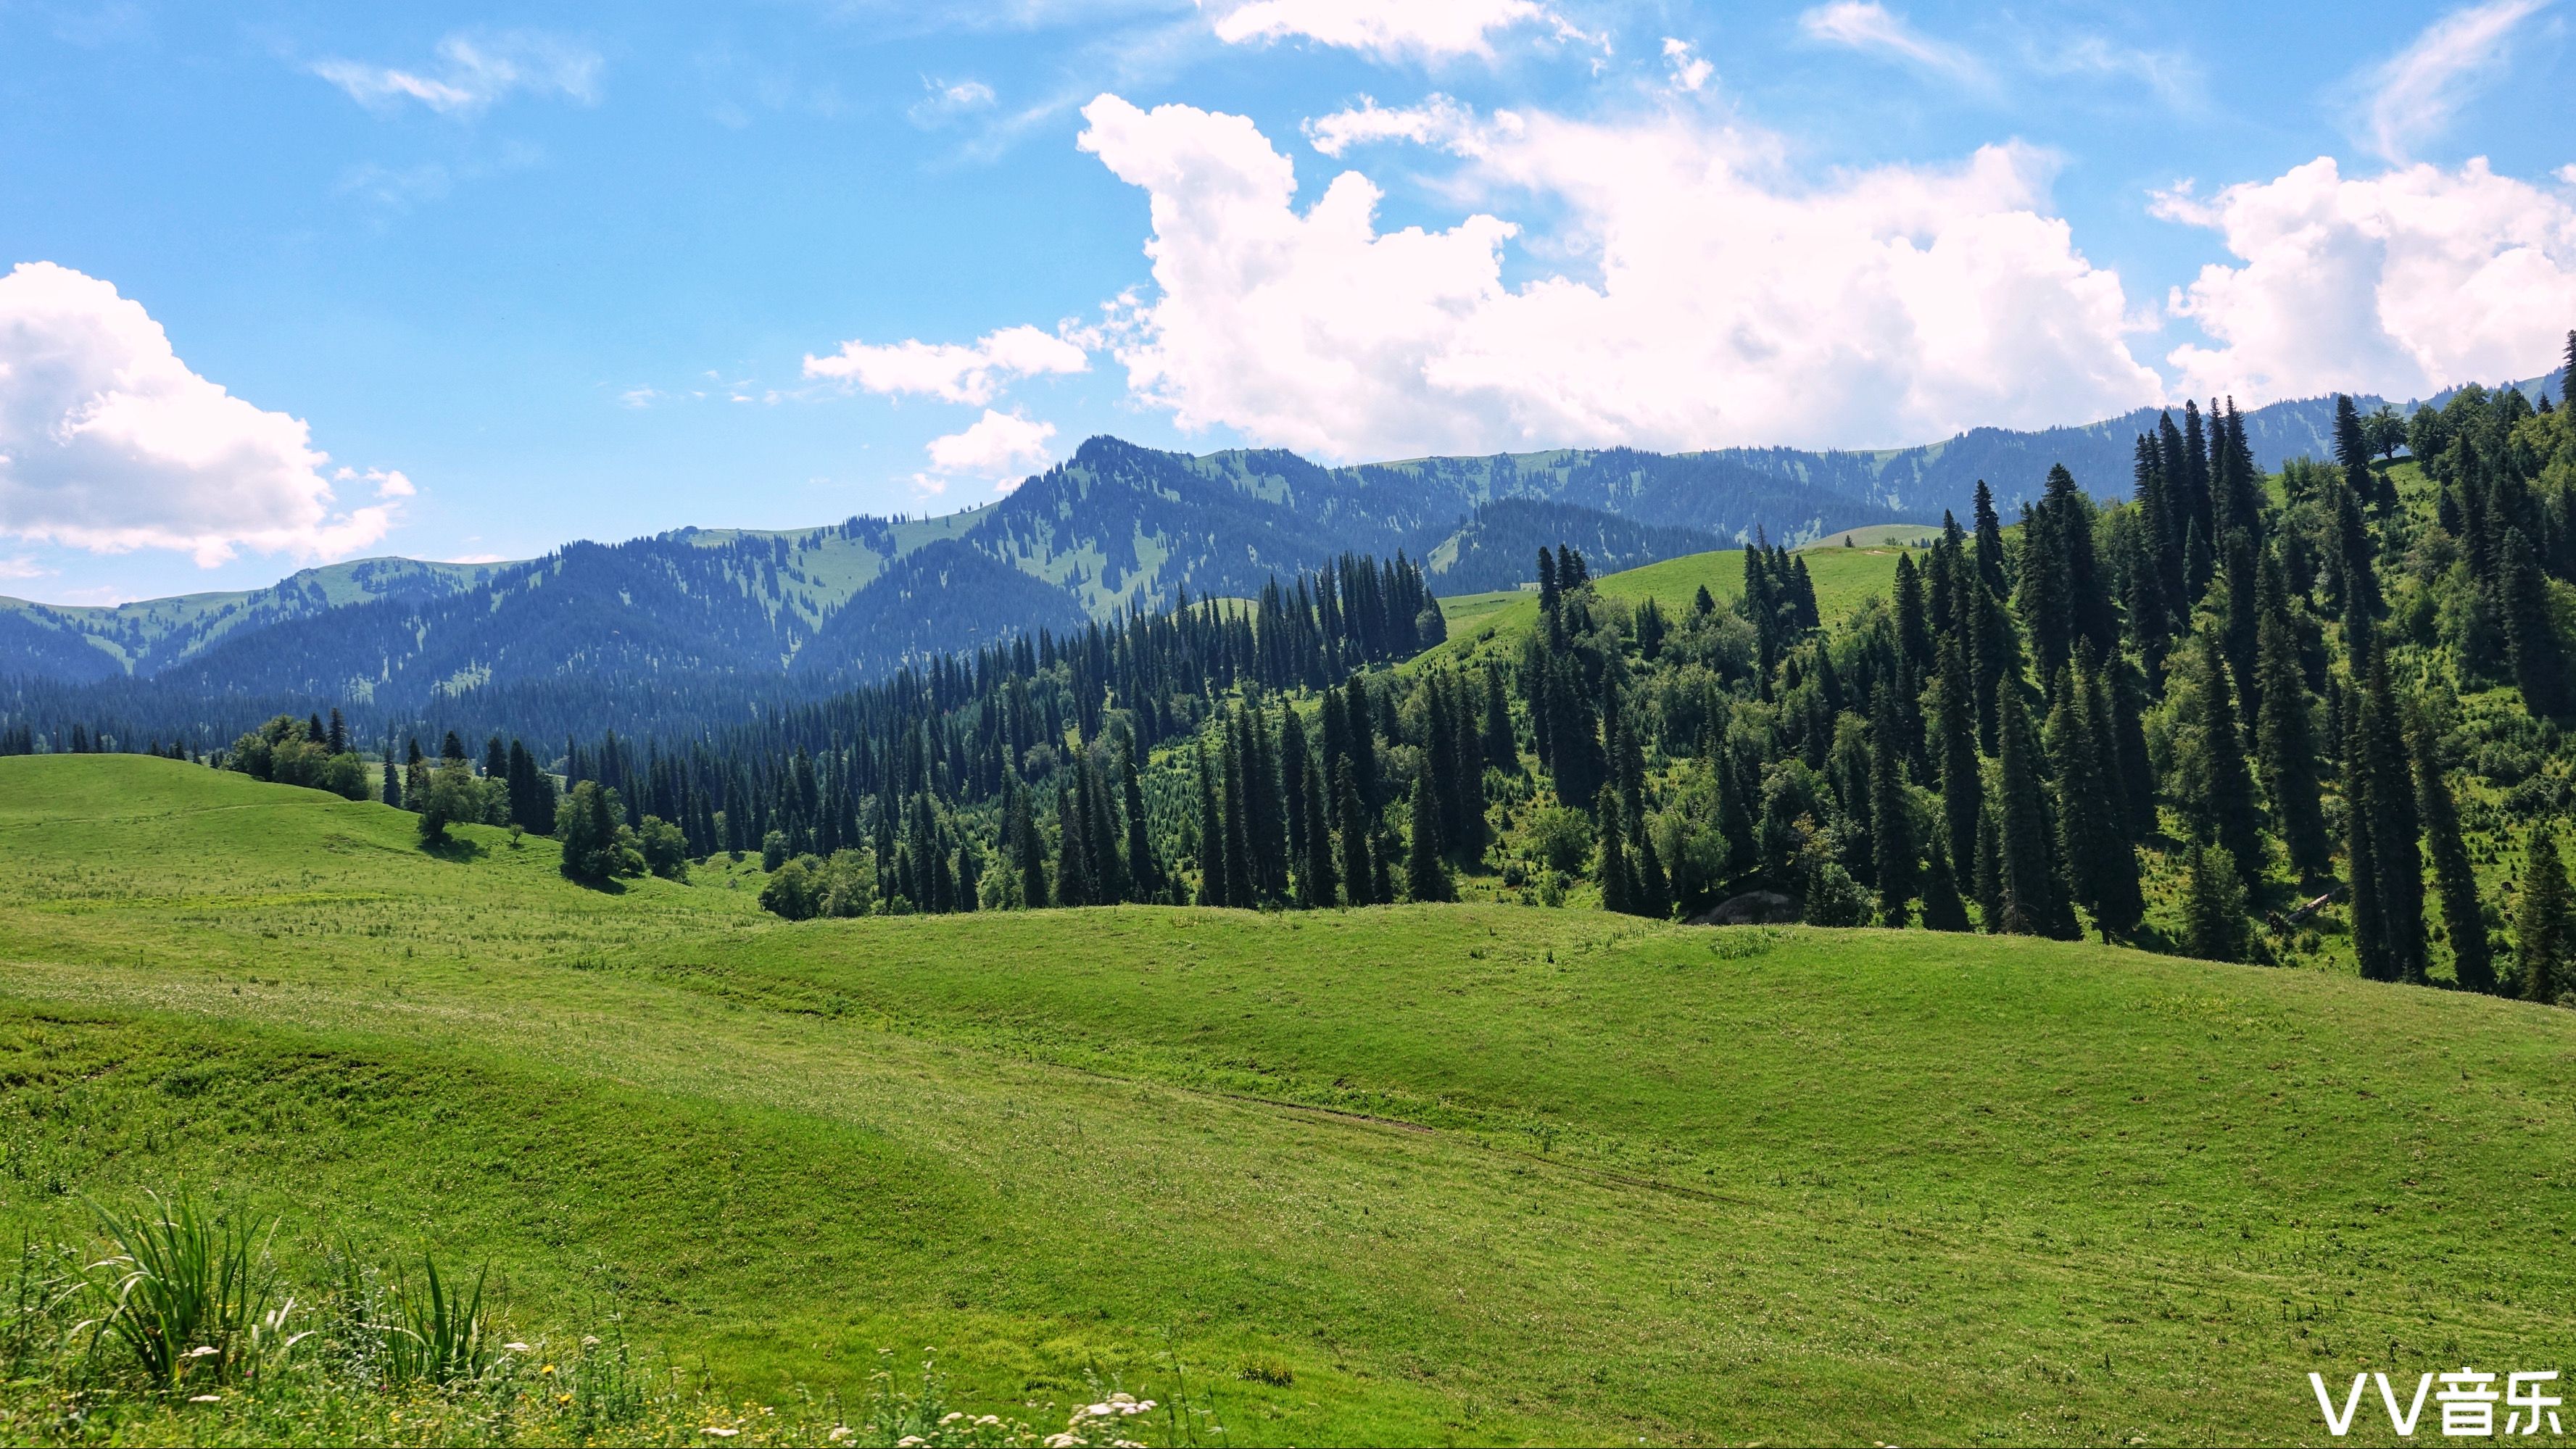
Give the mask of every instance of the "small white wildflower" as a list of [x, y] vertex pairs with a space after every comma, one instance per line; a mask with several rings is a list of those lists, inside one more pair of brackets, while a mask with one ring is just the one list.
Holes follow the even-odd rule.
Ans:
[[975, 1422], [979, 1427], [998, 1427], [1001, 1421], [996, 1416], [987, 1414], [978, 1418]]
[[915, 1449], [926, 1444], [927, 1440], [920, 1436], [914, 1435], [907, 1435], [897, 1441], [897, 1449]]
[[951, 1411], [942, 1417], [938, 1422], [943, 1426], [955, 1423], [967, 1417], [960, 1411]]
[[524, 1342], [512, 1341], [501, 1346], [507, 1351], [514, 1353], [526, 1353], [530, 1351], [530, 1345]]
[[848, 1425], [836, 1425], [828, 1432], [827, 1439], [837, 1441], [851, 1436], [854, 1432]]
[[735, 1428], [710, 1426], [702, 1430], [703, 1434], [723, 1438], [730, 1438], [739, 1434], [740, 1430]]
[[221, 1351], [213, 1346], [200, 1346], [190, 1350], [184, 1356], [190, 1359], [199, 1359], [216, 1355]]
[[600, 1345], [601, 1341], [596, 1335], [585, 1335], [580, 1341], [583, 1347], [596, 1347]]
[[194, 1403], [209, 1403], [220, 1402], [222, 1396], [210, 1393], [193, 1396], [188, 1401]]
[[1068, 1432], [1051, 1435], [1044, 1440], [1044, 1449], [1077, 1449], [1081, 1441], [1076, 1435]]

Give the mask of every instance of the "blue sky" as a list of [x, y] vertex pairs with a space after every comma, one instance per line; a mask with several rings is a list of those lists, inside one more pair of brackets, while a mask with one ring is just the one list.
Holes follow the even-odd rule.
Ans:
[[2540, 372], [2576, 319], [2576, 166], [2565, 0], [2434, 6], [1585, 5], [1577, 0], [1214, 0], [1175, 4], [390, 7], [6, 4], [0, 31], [0, 335], [0, 593], [79, 603], [264, 583], [306, 562], [379, 553], [507, 557], [682, 525], [775, 527], [972, 505], [1099, 431], [1195, 450], [1255, 442], [1338, 460], [1568, 444], [1890, 446], [1977, 425], [2080, 422], [2145, 402], [2228, 391], [2249, 402], [2349, 387], [2406, 396], [2459, 379]]

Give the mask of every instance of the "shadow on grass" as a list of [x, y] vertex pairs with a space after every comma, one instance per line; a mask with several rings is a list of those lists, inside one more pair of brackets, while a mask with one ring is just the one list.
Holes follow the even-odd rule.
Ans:
[[480, 843], [452, 835], [433, 840], [423, 840], [419, 847], [422, 852], [435, 858], [455, 863], [469, 863], [481, 858], [489, 852]]

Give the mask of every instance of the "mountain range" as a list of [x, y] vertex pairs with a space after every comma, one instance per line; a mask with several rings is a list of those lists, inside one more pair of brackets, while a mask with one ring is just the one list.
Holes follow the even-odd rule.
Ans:
[[[808, 696], [883, 676], [908, 661], [1193, 597], [1255, 595], [1269, 578], [1316, 568], [1342, 552], [1413, 555], [1443, 595], [1508, 588], [1527, 580], [1538, 547], [1570, 542], [1607, 570], [1767, 537], [1795, 543], [1857, 526], [1966, 516], [1977, 481], [1988, 481], [2008, 516], [2060, 462], [2098, 496], [2126, 495], [2134, 437], [2157, 416], [2148, 409], [2086, 426], [2022, 432], [1982, 427], [1927, 446], [1867, 453], [1741, 448], [1682, 454], [1594, 448], [1325, 467], [1283, 450], [1235, 450], [1192, 456], [1095, 436], [1069, 459], [977, 508], [929, 519], [856, 518], [777, 533], [689, 528], [617, 544], [575, 542], [535, 560], [470, 565], [385, 558], [308, 569], [265, 589], [85, 608], [0, 599], [0, 677], [15, 678], [21, 714], [34, 694], [63, 709], [163, 718], [184, 699], [209, 727], [266, 708], [340, 704], [362, 719], [528, 713], [530, 697], [601, 691], [630, 700], [610, 713], [640, 726], [740, 715], [747, 701]], [[2261, 465], [2328, 452], [2334, 406], [2322, 399], [2266, 405], [2245, 417]]]

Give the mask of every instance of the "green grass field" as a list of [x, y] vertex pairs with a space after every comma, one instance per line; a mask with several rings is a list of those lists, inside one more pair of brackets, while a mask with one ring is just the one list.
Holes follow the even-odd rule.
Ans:
[[[1722, 605], [1741, 595], [1743, 586], [1743, 551], [1729, 550], [1690, 555], [1594, 579], [1598, 593], [1634, 604], [1653, 597], [1668, 613], [1688, 608], [1702, 586]], [[1819, 612], [1825, 619], [1837, 621], [1871, 597], [1892, 598], [1897, 561], [1908, 549], [1886, 545], [1835, 547], [1801, 551], [1816, 590]], [[1429, 657], [1462, 657], [1484, 641], [1522, 632], [1538, 622], [1538, 597], [1534, 591], [1500, 591], [1440, 599], [1451, 642]]]
[[492, 1264], [516, 1325], [568, 1332], [615, 1309], [636, 1336], [741, 1395], [856, 1390], [883, 1350], [935, 1350], [964, 1402], [1038, 1420], [1100, 1373], [1168, 1393], [1172, 1353], [1212, 1381], [1231, 1442], [2273, 1442], [2322, 1438], [2306, 1373], [2560, 1366], [2571, 1354], [2576, 1016], [2515, 1002], [2030, 940], [1807, 930], [1700, 931], [1590, 913], [1470, 905], [1296, 915], [1137, 909], [785, 924], [756, 909], [757, 869], [719, 866], [606, 894], [563, 882], [550, 843], [465, 827], [459, 851], [425, 854], [406, 814], [150, 758], [0, 759], [0, 1228], [82, 1234], [82, 1203], [183, 1183], [284, 1218], [283, 1240]]

